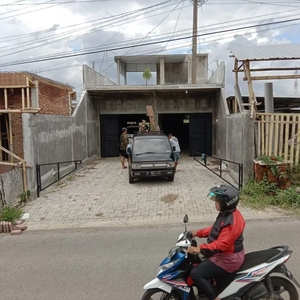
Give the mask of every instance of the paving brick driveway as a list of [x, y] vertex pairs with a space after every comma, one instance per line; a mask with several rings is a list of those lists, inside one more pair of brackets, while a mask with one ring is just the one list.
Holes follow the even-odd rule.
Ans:
[[[120, 225], [142, 225], [182, 222], [183, 214], [188, 213], [191, 222], [212, 221], [216, 216], [214, 204], [206, 198], [209, 188], [222, 182], [222, 180], [199, 164], [191, 158], [183, 157], [180, 162], [174, 183], [162, 180], [151, 180], [139, 181], [130, 185], [128, 181], [128, 171], [122, 169], [118, 158], [108, 159], [101, 159], [72, 174], [64, 184], [57, 185], [50, 191], [43, 192], [40, 198], [28, 204], [25, 210], [30, 216], [27, 222], [29, 229], [44, 229], [78, 227], [90, 227]], [[274, 212], [260, 212], [240, 207], [246, 219], [263, 218], [280, 215]]]

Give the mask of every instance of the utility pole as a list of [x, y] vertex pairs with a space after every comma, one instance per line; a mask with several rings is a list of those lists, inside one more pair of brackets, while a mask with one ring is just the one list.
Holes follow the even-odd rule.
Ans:
[[196, 84], [197, 66], [197, 38], [198, 12], [198, 0], [194, 0], [193, 11], [193, 31], [192, 50], [192, 84]]

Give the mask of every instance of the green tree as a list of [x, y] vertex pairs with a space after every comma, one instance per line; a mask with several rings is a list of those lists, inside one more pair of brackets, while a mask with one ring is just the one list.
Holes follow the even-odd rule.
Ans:
[[143, 77], [146, 81], [146, 86], [148, 81], [149, 80], [152, 78], [152, 74], [150, 69], [148, 68], [146, 68], [143, 74]]

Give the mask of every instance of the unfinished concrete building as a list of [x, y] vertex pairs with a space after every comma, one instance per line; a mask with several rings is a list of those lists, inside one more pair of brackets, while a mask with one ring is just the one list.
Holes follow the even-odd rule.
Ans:
[[[23, 118], [24, 114], [28, 116], [37, 114], [42, 115], [53, 115], [70, 116], [71, 112], [71, 102], [76, 96], [71, 87], [67, 85], [27, 72], [9, 72], [5, 73], [0, 73], [0, 131], [1, 135], [0, 142], [0, 164], [1, 184], [1, 193], [2, 203], [9, 202], [13, 199], [15, 199], [17, 194], [28, 190], [27, 173], [28, 169], [35, 169], [35, 166], [26, 160], [26, 156], [30, 156], [29, 150], [26, 146], [27, 141], [24, 134]], [[23, 173], [20, 168], [23, 167]]]
[[[90, 99], [96, 106], [99, 125], [99, 156], [104, 157], [113, 157], [119, 155], [119, 137], [122, 127], [137, 124], [146, 117], [146, 106], [150, 105], [154, 108], [156, 122], [165, 133], [171, 132], [179, 138], [181, 147], [184, 152], [190, 155], [195, 151], [203, 153], [212, 154], [217, 152], [217, 142], [215, 138], [217, 123], [217, 114], [220, 98], [224, 94], [225, 70], [224, 63], [220, 64], [212, 77], [208, 78], [208, 54], [197, 54], [196, 84], [192, 84], [192, 56], [184, 54], [168, 55], [116, 56], [115, 60], [117, 67], [117, 83], [112, 82], [87, 66], [83, 66], [84, 80], [84, 86]], [[142, 74], [146, 68], [150, 69], [156, 80], [155, 84], [136, 84], [128, 80], [129, 74], [136, 73]]]

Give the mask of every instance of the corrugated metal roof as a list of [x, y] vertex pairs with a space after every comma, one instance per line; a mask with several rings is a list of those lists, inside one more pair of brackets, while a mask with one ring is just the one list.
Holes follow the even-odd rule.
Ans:
[[269, 60], [300, 59], [300, 45], [296, 44], [282, 44], [280, 45], [272, 45], [256, 46], [240, 47], [236, 46], [229, 49], [232, 54], [240, 61], [244, 61], [246, 60], [253, 61], [258, 60], [256, 61]]

